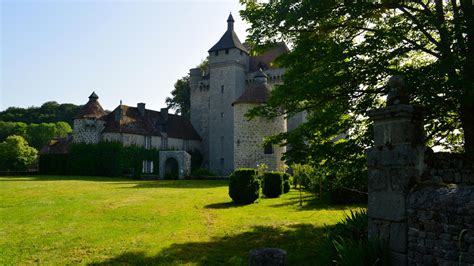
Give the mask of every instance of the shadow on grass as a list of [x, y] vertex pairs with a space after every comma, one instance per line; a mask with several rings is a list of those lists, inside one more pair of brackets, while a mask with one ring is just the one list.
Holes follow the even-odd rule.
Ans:
[[156, 255], [149, 256], [142, 252], [126, 252], [109, 259], [92, 263], [91, 265], [163, 265], [187, 264], [208, 265], [247, 265], [249, 251], [255, 248], [268, 247], [276, 247], [285, 249], [288, 253], [288, 265], [326, 265], [330, 261], [321, 261], [328, 249], [324, 236], [329, 227], [324, 228], [315, 226], [308, 224], [297, 224], [289, 227], [279, 228], [264, 226], [253, 227], [248, 231], [237, 235], [215, 238], [208, 242], [193, 242], [174, 244], [164, 249]]
[[240, 207], [247, 206], [246, 204], [238, 204], [231, 201], [229, 202], [216, 203], [205, 205], [204, 208], [209, 209], [223, 209], [236, 208]]
[[123, 181], [138, 182], [138, 180], [134, 180], [129, 178], [123, 177], [114, 177], [92, 176], [80, 176], [58, 175], [32, 175], [28, 176], [27, 175], [23, 176], [0, 176], [0, 182], [11, 181], [66, 181], [70, 180], [75, 181], [85, 181], [108, 182], [118, 182]]
[[33, 176], [4, 176], [0, 177], [0, 182], [15, 181], [13, 182], [22, 181], [88, 181], [119, 184], [130, 185], [135, 185], [133, 186], [122, 187], [124, 188], [184, 188], [182, 189], [191, 188], [208, 188], [228, 186], [228, 180], [140, 180], [124, 177], [114, 177], [92, 176], [79, 176], [57, 175], [35, 175]]
[[124, 187], [127, 188], [134, 188], [138, 189], [153, 188], [177, 188], [181, 189], [198, 188], [214, 188], [228, 186], [228, 181], [216, 180], [155, 180], [153, 181], [141, 181], [133, 182], [137, 185], [130, 187]]
[[[367, 204], [362, 203], [358, 204], [357, 203], [345, 204], [336, 204], [332, 203], [326, 198], [318, 199], [316, 195], [306, 195], [302, 196], [302, 206], [300, 206], [300, 199], [299, 195], [294, 197], [292, 194], [292, 197], [284, 198], [284, 202], [277, 204], [269, 205], [272, 207], [277, 207], [275, 208], [291, 206], [297, 207], [300, 210], [318, 210], [323, 209], [338, 210], [342, 210], [350, 208], [366, 208]], [[297, 192], [293, 192], [295, 196]]]

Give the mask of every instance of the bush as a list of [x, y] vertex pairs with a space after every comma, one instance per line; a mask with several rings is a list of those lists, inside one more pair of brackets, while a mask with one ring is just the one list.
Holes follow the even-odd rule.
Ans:
[[283, 176], [283, 193], [288, 193], [290, 190], [291, 186], [293, 182], [293, 179], [291, 175], [287, 173], [284, 173]]
[[390, 265], [390, 252], [388, 247], [385, 243], [375, 239], [370, 240], [367, 238], [368, 224], [368, 216], [366, 210], [356, 211], [351, 210], [349, 215], [346, 215], [345, 219], [334, 226], [328, 233], [326, 238], [322, 241], [322, 245], [320, 249], [320, 257], [319, 264], [352, 265]]
[[215, 174], [209, 170], [202, 168], [200, 168], [193, 171], [192, 170], [191, 176], [198, 177], [212, 177], [217, 175]]
[[260, 181], [257, 176], [257, 171], [254, 169], [237, 169], [232, 173], [230, 177], [229, 188], [229, 195], [235, 203], [248, 204], [252, 203], [259, 198], [260, 186]]
[[6, 140], [0, 143], [0, 170], [12, 170], [16, 171], [21, 170], [26, 170], [33, 164], [37, 157], [37, 150], [27, 144], [29, 143], [21, 136], [14, 135], [6, 137]]
[[263, 176], [263, 187], [262, 191], [265, 196], [269, 198], [275, 198], [280, 196], [283, 192], [283, 173], [277, 172], [265, 172]]

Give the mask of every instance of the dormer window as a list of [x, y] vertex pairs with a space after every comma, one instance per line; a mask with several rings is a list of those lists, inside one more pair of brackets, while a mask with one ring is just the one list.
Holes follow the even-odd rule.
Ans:
[[229, 54], [229, 49], [226, 49], [225, 52], [227, 54]]
[[217, 49], [215, 52], [215, 56], [218, 56], [219, 55], [219, 51]]

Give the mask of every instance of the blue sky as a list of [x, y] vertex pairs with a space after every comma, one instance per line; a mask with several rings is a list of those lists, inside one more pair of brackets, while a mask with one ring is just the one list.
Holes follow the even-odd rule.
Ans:
[[237, 0], [205, 1], [151, 1], [147, 0], [139, 1], [44, 1], [0, 0], [1, 16], [0, 111], [12, 106], [26, 107], [38, 106], [47, 101], [55, 101], [62, 103], [84, 104], [92, 91], [96, 92], [103, 107], [110, 110], [116, 107], [122, 99], [124, 104], [135, 106], [139, 102], [146, 102], [147, 108], [156, 110], [165, 106], [165, 98], [169, 96], [175, 81], [188, 73], [189, 69], [200, 63], [207, 55], [207, 50], [215, 44], [227, 28], [227, 17], [231, 11], [236, 21], [235, 30], [242, 42], [245, 41], [247, 24], [241, 21], [238, 11], [242, 8]]

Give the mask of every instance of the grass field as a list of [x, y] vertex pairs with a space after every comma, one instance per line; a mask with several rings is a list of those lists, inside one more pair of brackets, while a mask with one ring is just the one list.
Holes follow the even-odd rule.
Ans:
[[260, 199], [257, 203], [245, 206], [234, 205], [229, 199], [227, 181], [139, 181], [115, 178], [46, 176], [28, 177], [0, 177], [0, 264], [113, 264], [125, 263], [138, 264], [245, 265], [249, 250], [259, 247], [280, 247], [287, 250], [290, 264], [313, 264], [318, 254], [318, 241], [326, 230], [323, 225], [333, 225], [343, 218], [346, 206], [331, 206], [313, 201], [310, 194], [304, 194], [305, 202], [303, 207], [298, 207], [299, 193], [294, 190], [278, 199]]

